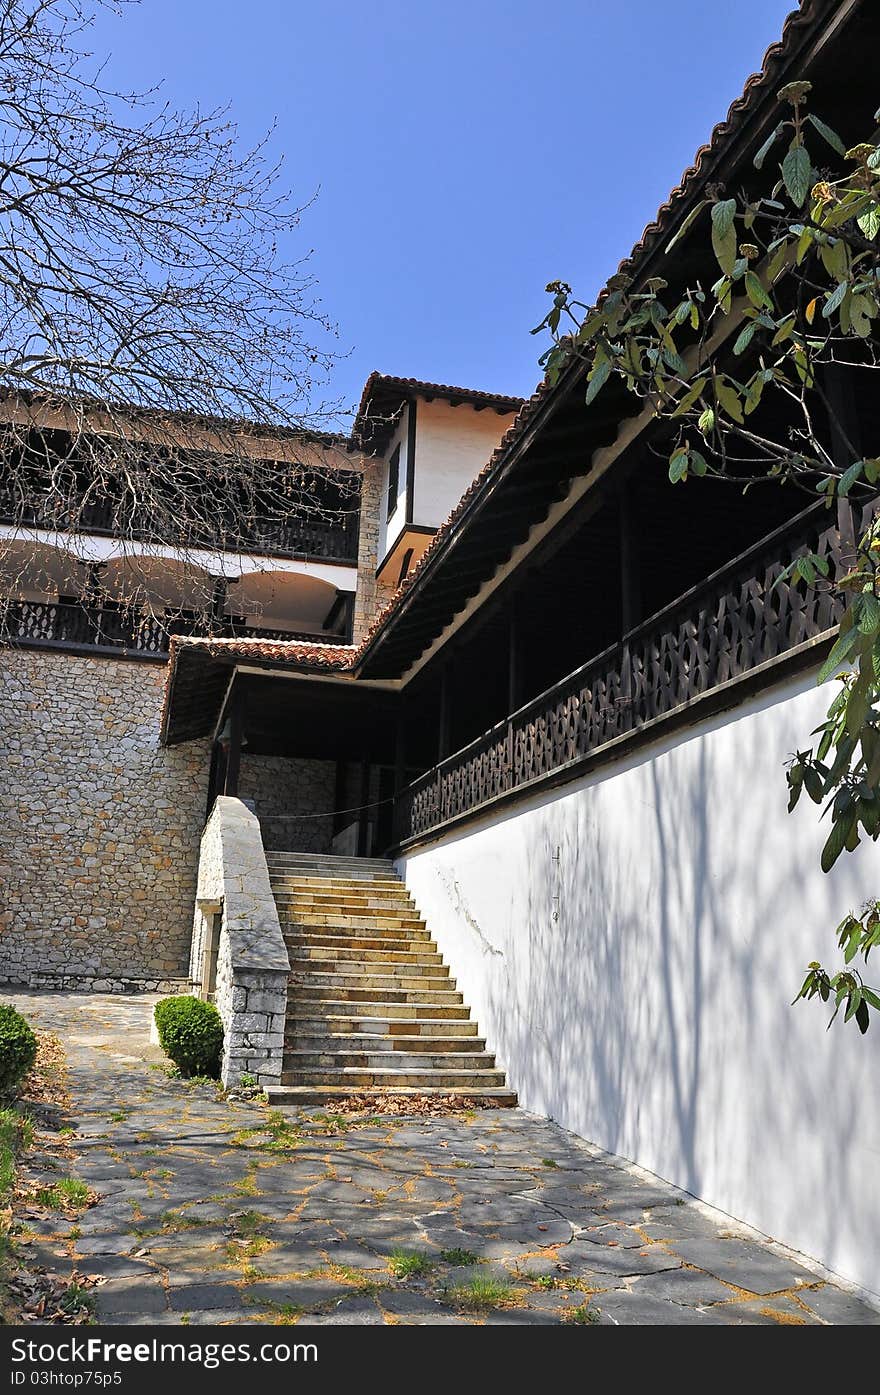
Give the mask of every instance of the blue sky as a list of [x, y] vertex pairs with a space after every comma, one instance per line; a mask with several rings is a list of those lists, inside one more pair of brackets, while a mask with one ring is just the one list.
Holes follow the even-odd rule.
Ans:
[[273, 150], [284, 155], [287, 179], [303, 201], [318, 191], [290, 255], [314, 248], [312, 263], [324, 307], [338, 324], [347, 357], [336, 370], [332, 393], [355, 402], [371, 369], [504, 392], [528, 394], [538, 380], [538, 341], [527, 332], [543, 316], [545, 282], [560, 276], [590, 299], [635, 241], [778, 33], [792, 0], [741, 0], [721, 6], [701, 0], [555, 0], [371, 0], [145, 0], [118, 19], [102, 17], [91, 46], [114, 57], [109, 69], [118, 85], [143, 87], [161, 78], [172, 101], [210, 106], [229, 101], [245, 138], [255, 139], [277, 120]]

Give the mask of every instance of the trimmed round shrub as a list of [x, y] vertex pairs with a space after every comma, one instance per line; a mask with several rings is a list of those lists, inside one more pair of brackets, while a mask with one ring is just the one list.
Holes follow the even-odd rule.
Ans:
[[12, 1096], [34, 1063], [37, 1053], [37, 1039], [27, 1020], [11, 1005], [0, 1005], [0, 1096]]
[[163, 999], [156, 1005], [154, 1014], [160, 1043], [165, 1052], [184, 1075], [219, 1076], [223, 1039], [222, 1021], [215, 1006], [191, 995], [181, 995]]

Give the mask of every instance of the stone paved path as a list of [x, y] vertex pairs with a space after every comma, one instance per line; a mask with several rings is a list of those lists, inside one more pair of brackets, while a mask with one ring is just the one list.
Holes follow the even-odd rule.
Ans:
[[[485, 1111], [451, 1119], [336, 1121], [316, 1110], [276, 1114], [252, 1102], [226, 1103], [211, 1086], [168, 1079], [159, 1052], [146, 1044], [153, 999], [18, 993], [11, 999], [39, 1026], [59, 1033], [69, 1054], [75, 1170], [102, 1198], [73, 1224], [47, 1212], [22, 1252], [48, 1268], [99, 1275], [97, 1321], [120, 1323], [459, 1323], [552, 1324], [569, 1321], [627, 1324], [880, 1323], [880, 1313], [773, 1249], [707, 1215], [665, 1184], [644, 1180], [624, 1164], [546, 1121], [514, 1110]], [[426, 1272], [395, 1276], [395, 1252], [419, 1255]], [[493, 1285], [504, 1306], [473, 1308], [479, 1301]]]

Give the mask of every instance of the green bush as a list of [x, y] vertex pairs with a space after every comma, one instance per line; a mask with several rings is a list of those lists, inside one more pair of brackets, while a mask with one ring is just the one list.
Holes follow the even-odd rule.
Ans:
[[222, 1021], [216, 1007], [193, 996], [186, 995], [165, 998], [155, 1006], [155, 1019], [162, 1048], [184, 1075], [219, 1076], [223, 1037]]
[[34, 1063], [37, 1052], [37, 1039], [26, 1019], [11, 1005], [0, 1005], [0, 1096], [12, 1096]]

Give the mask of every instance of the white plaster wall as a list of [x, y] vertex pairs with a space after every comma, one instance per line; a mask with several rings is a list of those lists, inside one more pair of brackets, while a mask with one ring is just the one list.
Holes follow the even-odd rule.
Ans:
[[[380, 500], [380, 518], [378, 556], [381, 563], [405, 526], [407, 507], [407, 488], [408, 424], [411, 405], [406, 405], [385, 454]], [[396, 509], [389, 521], [387, 514], [389, 472], [391, 456], [399, 444], [400, 450], [397, 503]], [[415, 453], [418, 458], [418, 445]]]
[[514, 414], [499, 415], [489, 408], [478, 412], [469, 405], [453, 406], [437, 400], [431, 402], [419, 401], [417, 413], [416, 448], [413, 523], [438, 528], [447, 518], [465, 491], [486, 463], [514, 418]]
[[830, 693], [807, 676], [565, 787], [476, 824], [400, 861], [400, 868], [522, 1105], [647, 1168], [875, 1292], [880, 1292], [880, 1196], [874, 1183], [880, 1152], [880, 1021], [862, 1038], [853, 1024], [826, 1029], [828, 1010], [814, 1003], [790, 1006], [810, 959], [838, 962], [832, 930], [844, 913], [880, 888], [880, 852], [869, 842], [824, 877], [818, 855], [827, 829], [808, 800], [787, 816], [783, 760], [822, 718]]

